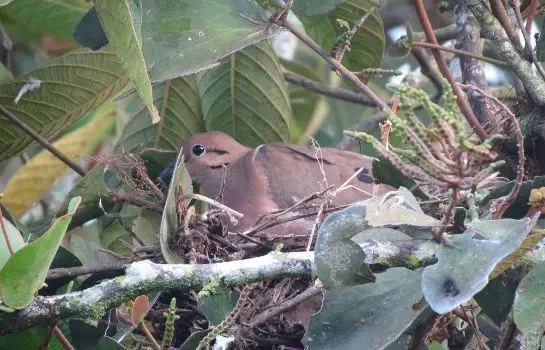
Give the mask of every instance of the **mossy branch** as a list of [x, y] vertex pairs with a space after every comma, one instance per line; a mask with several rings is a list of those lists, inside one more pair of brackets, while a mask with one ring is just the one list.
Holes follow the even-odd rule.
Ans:
[[[76, 317], [96, 322], [110, 309], [118, 306], [123, 302], [154, 291], [173, 290], [183, 291], [198, 290], [209, 281], [217, 280], [226, 287], [289, 277], [309, 277], [315, 274], [314, 252], [277, 253], [273, 252], [261, 257], [215, 264], [189, 265], [156, 264], [146, 260], [127, 265], [125, 275], [106, 281], [82, 291], [53, 296], [38, 296], [28, 308], [11, 313], [0, 312], [0, 335], [13, 333], [40, 324], [45, 324], [72, 317]], [[438, 244], [430, 240], [410, 240], [387, 242], [378, 242], [371, 240], [360, 244], [367, 257], [365, 261], [377, 270], [383, 270], [389, 267], [401, 267], [414, 268], [435, 263], [435, 254]]]

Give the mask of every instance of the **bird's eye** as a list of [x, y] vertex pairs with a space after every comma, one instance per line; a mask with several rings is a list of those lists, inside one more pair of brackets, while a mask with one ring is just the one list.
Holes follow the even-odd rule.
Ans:
[[192, 153], [196, 156], [198, 157], [203, 156], [206, 150], [204, 146], [200, 144], [195, 144], [192, 149]]

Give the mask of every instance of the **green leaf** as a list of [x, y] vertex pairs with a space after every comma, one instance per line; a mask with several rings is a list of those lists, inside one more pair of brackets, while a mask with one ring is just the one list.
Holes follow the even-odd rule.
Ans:
[[372, 14], [366, 20], [362, 28], [360, 28], [351, 40], [350, 51], [346, 53], [342, 63], [349, 69], [355, 71], [359, 71], [366, 68], [375, 68], [380, 66], [385, 46], [385, 39], [382, 21], [380, 16], [372, 4], [372, 0], [346, 0], [334, 10], [322, 15], [309, 17], [299, 16], [305, 27], [305, 31], [326, 50], [331, 49], [337, 37], [342, 31], [336, 23], [337, 18], [347, 21], [352, 26], [355, 21], [362, 18], [368, 11], [373, 10]]
[[184, 262], [179, 255], [173, 252], [172, 247], [173, 243], [177, 241], [178, 227], [178, 217], [177, 213], [179, 190], [180, 185], [181, 185], [184, 195], [189, 195], [193, 193], [191, 179], [183, 163], [183, 155], [180, 150], [177, 160], [168, 192], [165, 206], [162, 217], [159, 236], [161, 250], [166, 262], [172, 264]]
[[213, 325], [217, 325], [223, 321], [236, 306], [239, 295], [239, 293], [231, 290], [224, 290], [198, 298], [199, 306], [205, 316]]
[[141, 23], [142, 19], [141, 8], [134, 0], [95, 0], [95, 7], [103, 28], [107, 36], [110, 43], [113, 47], [117, 56], [127, 71], [139, 95], [146, 106], [152, 118], [155, 123], [159, 121], [159, 115], [157, 110], [153, 104], [153, 97], [151, 83], [147, 71], [146, 64], [141, 49]]
[[207, 130], [218, 130], [229, 134], [245, 145], [254, 146], [275, 141], [289, 142], [289, 121], [291, 117], [291, 113], [287, 91], [280, 72], [280, 67], [276, 56], [269, 42], [265, 41], [259, 44], [251, 46], [230, 55], [228, 60], [219, 66], [198, 75], [198, 86], [201, 99], [201, 104]]
[[142, 25], [142, 46], [147, 65], [151, 70], [150, 75], [155, 82], [191, 74], [217, 65], [219, 60], [249, 45], [257, 43], [274, 35], [283, 29], [269, 26], [268, 18], [270, 14], [261, 8], [256, 1], [233, 1], [229, 0], [197, 1], [186, 0], [168, 1], [142, 0], [142, 13], [144, 13]]
[[[516, 198], [511, 205], [505, 212], [504, 217], [514, 218], [516, 219], [524, 217], [530, 208], [529, 204], [529, 196], [532, 189], [543, 187], [545, 186], [545, 176], [536, 176], [531, 181], [527, 181], [523, 183], [518, 193]], [[515, 182], [511, 181], [491, 191], [482, 201], [480, 206], [481, 208], [481, 212], [489, 216], [492, 214], [489, 209], [493, 199], [496, 199], [504, 196], [508, 194], [514, 186]]]
[[345, 0], [306, 0], [302, 1], [295, 1], [291, 9], [294, 12], [298, 14], [300, 13], [307, 16], [313, 16], [318, 15], [329, 12], [335, 9], [337, 5], [341, 4]]
[[415, 197], [409, 190], [404, 187], [400, 187], [397, 191], [392, 191], [380, 196], [374, 197], [368, 201], [366, 218], [371, 226], [375, 227], [379, 226], [394, 225], [429, 226], [442, 226], [441, 221], [425, 214], [420, 207]]
[[345, 209], [330, 215], [325, 219], [318, 232], [315, 250], [315, 262], [318, 277], [326, 288], [331, 289], [339, 289], [343, 287], [372, 282], [376, 280], [365, 260], [366, 256], [362, 249], [354, 242], [351, 239], [355, 234], [369, 227], [366, 218], [366, 204], [354, 204]]
[[0, 294], [5, 304], [13, 308], [23, 308], [29, 305], [37, 292], [43, 285], [48, 270], [52, 262], [72, 217], [80, 203], [81, 198], [77, 197], [71, 200], [68, 209], [68, 213], [55, 221], [50, 229], [41, 237], [22, 248], [10, 258], [4, 267], [0, 272]]
[[[0, 103], [17, 117], [41, 135], [51, 140], [90, 112], [95, 110], [101, 105], [120, 91], [128, 83], [128, 76], [112, 52], [104, 50], [94, 52], [87, 50], [77, 50], [47, 62], [40, 67], [7, 83], [0, 86]], [[0, 162], [20, 152], [32, 142], [31, 138], [8, 120], [0, 117]], [[26, 84], [29, 76], [41, 81], [40, 87], [34, 91], [28, 92], [16, 104], [12, 103], [22, 87]]]
[[136, 98], [128, 103], [129, 107], [128, 114], [133, 116], [127, 124], [116, 146], [116, 151], [134, 152], [147, 148], [174, 151], [178, 152], [183, 140], [193, 134], [204, 130], [203, 121], [200, 106], [200, 100], [197, 89], [196, 77], [191, 75], [166, 81], [153, 86], [154, 104], [159, 109], [160, 121], [154, 124], [148, 112], [141, 101]]
[[62, 349], [62, 347], [57, 341], [56, 337], [51, 337], [51, 327], [39, 325], [26, 329], [15, 334], [11, 334], [0, 337], [0, 349], [38, 349], [42, 347], [47, 340], [48, 349]]
[[13, 22], [20, 26], [30, 29], [39, 33], [50, 34], [71, 40], [75, 27], [83, 15], [88, 11], [91, 6], [89, 2], [85, 0], [17, 0], [0, 9], [0, 18], [6, 20]]
[[545, 304], [543, 301], [545, 298], [545, 290], [544, 286], [545, 280], [545, 263], [542, 262], [530, 271], [522, 280], [517, 289], [517, 296], [514, 303], [514, 319], [517, 326], [524, 333], [542, 330], [545, 325]]
[[472, 222], [464, 233], [450, 236], [451, 246], [443, 244], [437, 252], [437, 263], [424, 269], [422, 276], [422, 289], [426, 298], [432, 309], [438, 313], [444, 313], [449, 312], [470, 299], [487, 285], [490, 274], [501, 260], [516, 250], [533, 226], [532, 220], [526, 218], [521, 220], [505, 219], [499, 220], [477, 221]]
[[[6, 230], [6, 233], [10, 243], [11, 249], [15, 252], [25, 246], [25, 242], [22, 235], [16, 227], [9, 221], [4, 217], [2, 217], [3, 224]], [[6, 242], [5, 237], [2, 231], [2, 226], [0, 226], [0, 271], [11, 256], [11, 252], [9, 250]]]
[[376, 275], [377, 279], [375, 283], [348, 287], [338, 291], [326, 291], [322, 309], [318, 314], [312, 316], [309, 323], [309, 341], [311, 349], [382, 349], [397, 339], [410, 325], [423, 310], [414, 310], [412, 305], [421, 301], [422, 293], [420, 286], [421, 269], [412, 271], [404, 268], [391, 268], [386, 271]]

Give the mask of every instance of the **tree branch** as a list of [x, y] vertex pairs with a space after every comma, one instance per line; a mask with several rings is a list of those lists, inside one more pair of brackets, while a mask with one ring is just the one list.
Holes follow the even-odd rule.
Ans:
[[482, 29], [482, 33], [485, 38], [490, 40], [498, 51], [505, 62], [506, 62], [523, 84], [525, 89], [534, 102], [541, 105], [545, 105], [545, 83], [541, 77], [533, 72], [532, 64], [524, 59], [509, 38], [505, 31], [496, 18], [492, 14], [484, 2], [480, 0], [467, 0], [467, 5], [481, 25]]
[[[201, 289], [203, 285], [211, 281], [218, 281], [224, 286], [244, 285], [255, 282], [290, 277], [309, 277], [315, 274], [314, 252], [281, 253], [272, 252], [262, 257], [214, 264], [188, 265], [155, 264], [147, 260], [136, 262], [127, 266], [125, 275], [99, 284], [82, 291], [53, 296], [38, 296], [27, 308], [11, 313], [0, 313], [0, 335], [12, 333], [40, 324], [46, 324], [53, 320], [75, 317], [97, 321], [107, 310], [119, 306], [122, 302], [153, 291], [168, 290], [188, 291], [194, 289]], [[367, 256], [366, 262], [377, 270], [398, 266], [407, 267], [412, 269], [435, 263], [435, 252], [439, 245], [431, 240], [409, 240], [386, 242], [380, 242], [369, 240], [360, 245]]]
[[292, 72], [287, 71], [283, 71], [283, 76], [286, 81], [293, 84], [305, 87], [317, 93], [335, 98], [346, 101], [356, 103], [367, 106], [374, 106], [376, 105], [367, 98], [361, 94], [356, 93], [345, 89], [339, 88], [335, 88], [325, 85]]
[[[455, 85], [455, 82], [450, 73], [449, 69], [442, 51], [436, 49], [432, 49], [432, 53], [442, 74], [452, 86], [453, 91], [457, 98], [457, 103], [462, 113], [477, 135], [481, 140], [485, 140], [487, 138], [487, 134], [473, 112], [465, 96], [459, 87]], [[439, 45], [428, 17], [422, 0], [414, 0], [415, 5], [419, 18], [427, 37], [427, 40], [434, 45]]]

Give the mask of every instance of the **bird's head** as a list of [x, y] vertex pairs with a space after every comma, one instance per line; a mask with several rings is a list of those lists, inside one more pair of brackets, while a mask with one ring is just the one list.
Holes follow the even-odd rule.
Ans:
[[207, 183], [220, 183], [224, 172], [224, 166], [230, 166], [250, 150], [250, 149], [242, 145], [228, 135], [220, 132], [206, 132], [193, 135], [185, 140], [182, 146], [183, 148], [184, 161], [188, 171], [193, 180], [203, 185]]

